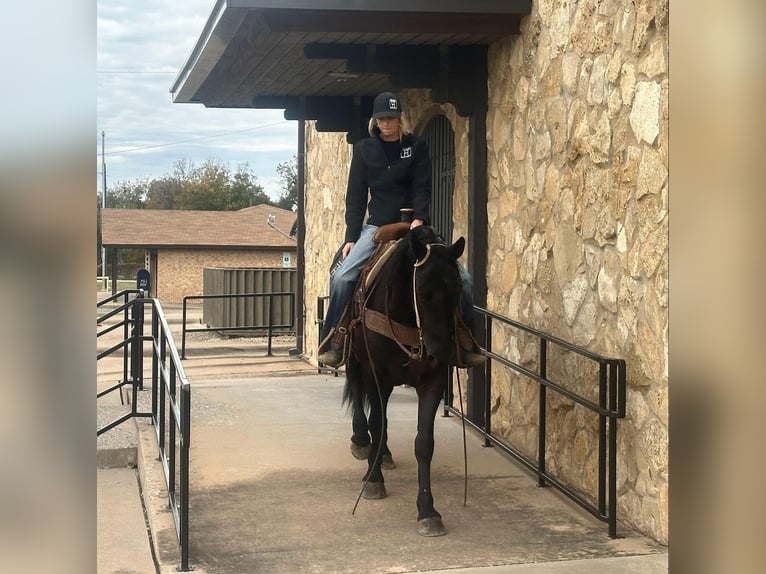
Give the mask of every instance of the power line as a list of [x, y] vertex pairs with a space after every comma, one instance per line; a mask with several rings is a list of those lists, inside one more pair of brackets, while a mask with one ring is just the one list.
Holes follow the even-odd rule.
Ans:
[[205, 136], [161, 144], [158, 144], [109, 152], [104, 155], [115, 155], [140, 151], [162, 147], [164, 147], [187, 143], [224, 136], [234, 134], [257, 130], [259, 129], [271, 127], [288, 123], [287, 120], [240, 130], [236, 130]]
[[168, 71], [152, 71], [130, 70], [97, 70], [96, 73], [99, 74], [155, 74], [170, 75], [174, 75], [178, 72]]

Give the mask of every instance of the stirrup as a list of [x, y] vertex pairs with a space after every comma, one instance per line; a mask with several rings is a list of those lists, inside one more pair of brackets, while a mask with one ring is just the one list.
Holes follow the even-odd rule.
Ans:
[[318, 361], [324, 365], [334, 368], [338, 368], [342, 366], [345, 362], [343, 356], [342, 349], [329, 349], [318, 356]]
[[482, 366], [486, 363], [487, 357], [483, 353], [481, 347], [468, 326], [464, 322], [461, 315], [458, 311], [455, 316], [456, 342], [456, 366], [459, 368], [466, 368]]
[[336, 369], [341, 367], [347, 362], [350, 348], [350, 334], [348, 329], [344, 325], [340, 325], [336, 328], [332, 328], [330, 332], [320, 344], [318, 350], [318, 362]]

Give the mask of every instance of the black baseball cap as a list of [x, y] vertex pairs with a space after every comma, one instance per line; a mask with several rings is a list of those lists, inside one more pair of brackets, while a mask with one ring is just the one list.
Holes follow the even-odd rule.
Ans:
[[393, 92], [383, 92], [376, 96], [373, 103], [373, 110], [372, 117], [378, 119], [378, 118], [401, 117], [401, 104], [399, 99]]

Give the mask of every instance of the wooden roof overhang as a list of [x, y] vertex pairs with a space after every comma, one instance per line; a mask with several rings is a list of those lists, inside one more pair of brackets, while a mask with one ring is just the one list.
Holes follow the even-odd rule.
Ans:
[[284, 109], [286, 120], [317, 119], [317, 131], [346, 131], [350, 142], [364, 136], [374, 96], [382, 91], [415, 88], [430, 88], [432, 101], [453, 103], [462, 116], [486, 110], [487, 66], [485, 57], [488, 44], [518, 32], [521, 18], [531, 12], [532, 0], [296, 0], [218, 0], [189, 59], [183, 66], [170, 90], [175, 103], [201, 103], [207, 107]]

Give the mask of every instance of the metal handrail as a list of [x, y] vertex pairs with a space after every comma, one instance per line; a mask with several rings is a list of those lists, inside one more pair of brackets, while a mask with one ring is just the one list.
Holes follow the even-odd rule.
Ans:
[[140, 296], [143, 292], [139, 290], [125, 290], [97, 303], [97, 309], [109, 303], [120, 302], [119, 306], [97, 317], [97, 326], [104, 324], [108, 320], [121, 315], [121, 320], [97, 332], [97, 339], [120, 328], [123, 328], [123, 340], [96, 354], [97, 361], [122, 350], [122, 377], [116, 384], [97, 392], [97, 400], [130, 384], [132, 392], [132, 400], [130, 400], [130, 411], [117, 419], [97, 429], [97, 437], [133, 417], [150, 417], [151, 413], [138, 411], [137, 391], [143, 389], [143, 379], [140, 354], [142, 343], [141, 339], [143, 328], [143, 311], [138, 312], [130, 298], [131, 295]]
[[[268, 293], [223, 294], [209, 295], [194, 295], [184, 296], [182, 302], [182, 336], [181, 359], [186, 359], [186, 334], [191, 332], [228, 331], [240, 331], [267, 330], [267, 356], [273, 356], [272, 347], [273, 331], [277, 329], [295, 330], [295, 292], [270, 292]], [[252, 325], [229, 327], [188, 328], [186, 324], [187, 318], [187, 301], [192, 300], [227, 299], [244, 298], [258, 298], [269, 297], [268, 323], [264, 325]], [[290, 300], [290, 322], [286, 324], [273, 324], [274, 297], [282, 297], [287, 296]]]
[[[99, 307], [122, 298], [124, 302], [119, 307], [97, 319], [97, 324], [101, 324], [107, 319], [123, 312], [124, 318], [117, 326], [124, 326], [125, 339], [97, 355], [99, 360], [122, 348], [124, 360], [123, 379], [115, 385], [98, 393], [101, 397], [128, 384], [132, 385], [133, 397], [131, 411], [97, 431], [98, 435], [133, 417], [149, 417], [155, 430], [168, 496], [168, 504], [173, 517], [180, 550], [180, 571], [189, 571], [189, 459], [191, 420], [191, 387], [185, 373], [166, 318], [158, 300], [143, 297], [143, 290], [127, 290], [98, 303]], [[137, 412], [137, 391], [143, 388], [144, 374], [144, 343], [151, 343], [151, 412]], [[145, 335], [144, 311], [147, 305], [151, 306], [151, 335]], [[114, 330], [114, 325], [100, 332], [99, 337]], [[136, 294], [135, 299], [129, 300], [131, 294]]]
[[[514, 458], [537, 476], [539, 486], [551, 485], [600, 520], [608, 523], [608, 533], [611, 538], [616, 538], [617, 502], [617, 419], [624, 418], [626, 410], [626, 362], [621, 359], [608, 358], [475, 305], [474, 310], [485, 318], [485, 342], [484, 351], [488, 358], [484, 368], [484, 424], [478, 424], [465, 417], [450, 404], [446, 406], [453, 413], [464, 418], [466, 422], [484, 435], [485, 446], [496, 446]], [[547, 472], [546, 466], [547, 395], [548, 389], [588, 409], [599, 417], [598, 502], [594, 504], [582, 495], [575, 486], [566, 483]], [[492, 433], [492, 407], [491, 402], [492, 368], [494, 361], [539, 384], [538, 405], [538, 444], [536, 461], [525, 455], [517, 448]], [[548, 352], [552, 345], [581, 356], [598, 364], [598, 404], [569, 390], [548, 378]], [[534, 372], [492, 350], [492, 332], [493, 322], [498, 322], [537, 337], [539, 341], [538, 372]]]
[[[159, 449], [159, 456], [165, 476], [169, 506], [174, 520], [181, 558], [180, 571], [189, 571], [189, 460], [191, 420], [191, 386], [186, 375], [166, 318], [157, 299], [144, 299], [138, 301], [150, 302], [152, 307], [152, 335], [144, 339], [152, 342], [152, 418]], [[178, 489], [176, 489], [176, 467], [178, 471]]]

